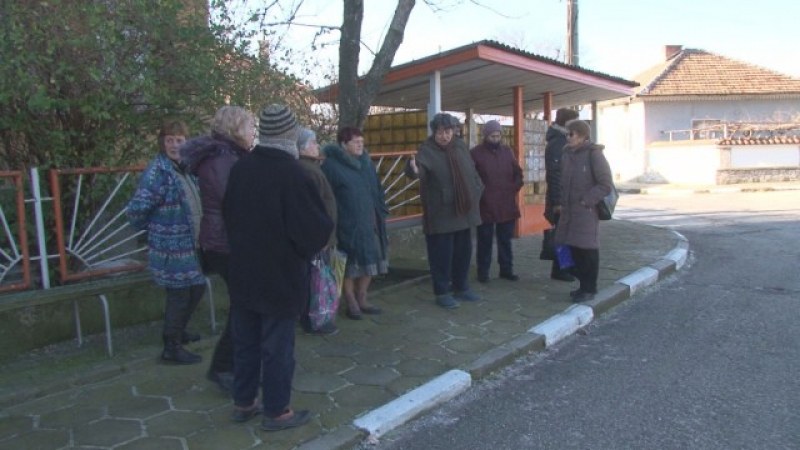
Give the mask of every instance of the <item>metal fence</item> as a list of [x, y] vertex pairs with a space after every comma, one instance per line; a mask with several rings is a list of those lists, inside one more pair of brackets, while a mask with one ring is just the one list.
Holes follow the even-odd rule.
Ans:
[[[145, 231], [134, 230], [129, 226], [124, 210], [136, 187], [143, 166], [132, 167], [109, 168], [51, 169], [47, 171], [46, 183], [40, 178], [40, 169], [32, 168], [27, 173], [19, 171], [0, 172], [0, 293], [33, 289], [49, 289], [54, 286], [143, 270], [146, 266], [147, 241]], [[414, 150], [371, 155], [384, 188], [390, 213], [389, 226], [394, 228], [417, 225], [421, 214], [417, 181], [404, 176], [405, 161]]]

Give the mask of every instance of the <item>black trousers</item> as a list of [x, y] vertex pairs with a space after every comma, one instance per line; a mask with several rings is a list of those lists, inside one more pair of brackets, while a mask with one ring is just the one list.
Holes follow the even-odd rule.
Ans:
[[[233, 342], [231, 334], [231, 314], [229, 309], [228, 315], [224, 329], [215, 347], [210, 366], [210, 371], [220, 373], [226, 372], [233, 373]], [[205, 250], [203, 254], [204, 261], [204, 265], [210, 273], [218, 273], [226, 285], [226, 290], [228, 285], [229, 255], [225, 253]]]
[[276, 318], [241, 308], [232, 308], [231, 313], [233, 328], [233, 338], [235, 342], [235, 366], [233, 392], [234, 405], [241, 407], [249, 407], [257, 396], [260, 387], [264, 414], [269, 417], [277, 417], [283, 413], [290, 403], [292, 383], [295, 369], [294, 349], [296, 320]]
[[453, 232], [425, 235], [428, 260], [433, 284], [434, 294], [438, 296], [447, 294], [454, 291], [457, 293], [469, 290], [469, 285], [467, 280], [472, 251], [471, 230], [468, 228]]
[[493, 243], [495, 236], [497, 243], [497, 260], [499, 267], [500, 275], [504, 274], [508, 275], [513, 274], [513, 259], [511, 239], [512, 239], [516, 220], [499, 223], [485, 223], [478, 226], [476, 230], [477, 244], [476, 255], [477, 271], [478, 275], [488, 276], [489, 270], [491, 264]]
[[579, 280], [579, 287], [582, 291], [594, 294], [597, 292], [597, 283], [599, 271], [599, 249], [586, 249], [570, 246], [570, 248], [575, 265], [570, 272]]
[[166, 297], [163, 330], [163, 338], [165, 345], [180, 345], [184, 332], [189, 321], [205, 291], [205, 285], [201, 284], [182, 288], [166, 288]]

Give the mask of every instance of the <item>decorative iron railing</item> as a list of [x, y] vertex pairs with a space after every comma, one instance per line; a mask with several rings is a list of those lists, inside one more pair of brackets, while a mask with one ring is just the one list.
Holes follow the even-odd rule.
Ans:
[[[32, 168], [28, 176], [30, 184], [30, 198], [26, 199], [24, 185], [25, 172], [0, 172], [0, 292], [37, 288], [50, 289], [51, 270], [59, 282], [63, 284], [122, 273], [142, 270], [146, 266], [145, 259], [147, 248], [145, 232], [131, 229], [123, 210], [135, 190], [142, 166], [130, 167], [108, 168], [52, 169], [48, 171], [50, 198], [40, 195], [39, 169]], [[386, 201], [390, 212], [389, 225], [394, 228], [412, 226], [418, 223], [421, 213], [417, 180], [406, 177], [404, 171], [407, 159], [414, 154], [412, 150], [371, 155], [384, 188]], [[29, 238], [39, 246], [38, 256], [29, 254]], [[33, 204], [32, 212], [27, 211], [26, 204]], [[42, 208], [48, 202], [52, 202], [51, 208]], [[32, 262], [39, 262], [35, 270]]]

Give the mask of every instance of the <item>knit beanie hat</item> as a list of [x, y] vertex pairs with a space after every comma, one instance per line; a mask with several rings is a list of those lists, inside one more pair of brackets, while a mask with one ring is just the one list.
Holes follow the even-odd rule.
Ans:
[[259, 140], [258, 145], [282, 150], [292, 155], [296, 160], [299, 156], [297, 147], [298, 131], [298, 127], [294, 113], [287, 107], [283, 105], [273, 104], [264, 108], [259, 115]]
[[501, 124], [496, 120], [490, 120], [483, 125], [482, 130], [482, 135], [485, 137], [490, 135], [495, 132], [501, 132], [502, 130]]
[[591, 128], [588, 123], [582, 120], [575, 119], [567, 122], [566, 126], [567, 130], [571, 132], [575, 132], [579, 135], [586, 138], [587, 140], [591, 140]]
[[316, 138], [316, 134], [313, 130], [306, 128], [300, 128], [298, 135], [297, 143], [298, 151], [303, 151], [311, 140]]

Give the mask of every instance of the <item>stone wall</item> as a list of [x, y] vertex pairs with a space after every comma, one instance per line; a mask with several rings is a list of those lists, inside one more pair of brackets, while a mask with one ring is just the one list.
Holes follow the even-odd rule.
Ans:
[[717, 170], [716, 180], [718, 185], [746, 183], [786, 182], [795, 181], [800, 181], [800, 168], [796, 167], [776, 167], [772, 168], [751, 168], [721, 169]]

